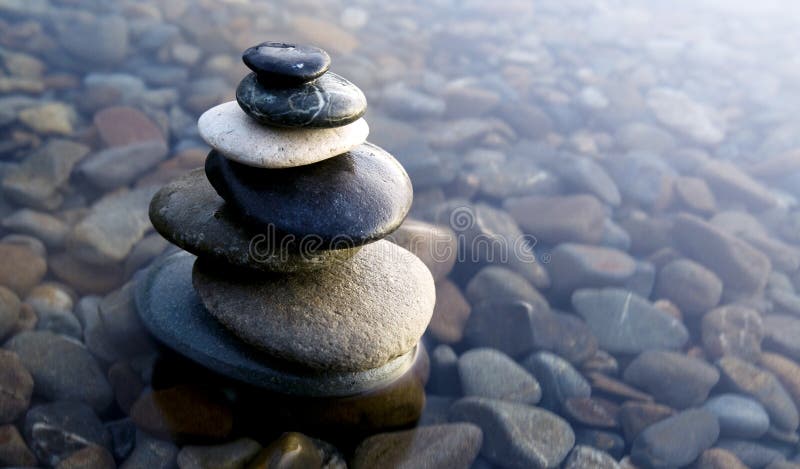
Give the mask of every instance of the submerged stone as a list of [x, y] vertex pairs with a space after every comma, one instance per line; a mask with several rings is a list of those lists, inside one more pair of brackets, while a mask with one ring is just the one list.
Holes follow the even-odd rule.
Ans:
[[239, 82], [236, 93], [237, 102], [245, 113], [263, 125], [291, 128], [335, 128], [354, 122], [365, 114], [368, 102], [362, 91], [356, 86], [341, 76], [329, 72], [314, 81], [291, 87], [271, 86], [252, 73]]

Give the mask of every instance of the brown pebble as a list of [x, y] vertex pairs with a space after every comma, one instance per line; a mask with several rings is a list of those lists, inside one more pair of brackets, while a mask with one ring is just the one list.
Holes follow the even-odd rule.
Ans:
[[747, 469], [746, 465], [742, 463], [740, 459], [734, 454], [727, 450], [720, 448], [712, 448], [703, 452], [695, 463], [692, 469]]
[[618, 417], [619, 409], [618, 405], [610, 401], [601, 398], [591, 397], [573, 397], [567, 399], [564, 404], [564, 410], [571, 419], [581, 424], [593, 427], [606, 428], [616, 428], [619, 424]]
[[37, 462], [35, 457], [14, 425], [9, 424], [0, 426], [0, 466], [4, 467], [25, 466], [35, 466]]
[[12, 290], [18, 295], [22, 297], [32, 288], [39, 283], [44, 276], [47, 270], [47, 264], [44, 258], [40, 256], [29, 248], [25, 246], [5, 243], [0, 243], [0, 277], [0, 285], [4, 285]]
[[286, 433], [263, 449], [247, 467], [247, 469], [314, 469], [321, 468], [323, 463], [321, 455], [311, 439], [299, 432]]
[[619, 408], [619, 419], [626, 439], [629, 443], [633, 442], [636, 438], [645, 428], [674, 414], [674, 410], [669, 407], [659, 404], [651, 402], [645, 402], [627, 401]]
[[96, 445], [89, 445], [71, 454], [56, 465], [54, 469], [115, 469], [116, 465], [113, 456], [103, 447]]
[[0, 424], [11, 423], [26, 411], [30, 403], [34, 382], [30, 373], [23, 365], [16, 353], [6, 350], [0, 349]]
[[448, 344], [453, 344], [461, 341], [463, 337], [464, 329], [471, 312], [471, 307], [457, 286], [452, 282], [448, 280], [442, 280], [436, 284], [436, 302], [431, 321], [428, 329], [433, 336], [440, 342]]
[[135, 424], [142, 429], [162, 439], [171, 439], [177, 442], [191, 441], [208, 442], [223, 440], [230, 434], [233, 424], [232, 412], [222, 396], [196, 386], [180, 385], [171, 388], [144, 392], [131, 407], [130, 415]]

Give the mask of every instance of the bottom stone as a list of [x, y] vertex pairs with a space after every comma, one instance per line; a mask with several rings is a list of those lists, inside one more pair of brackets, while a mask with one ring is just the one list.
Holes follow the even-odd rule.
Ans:
[[154, 336], [170, 348], [211, 370], [225, 376], [281, 394], [314, 397], [337, 397], [354, 395], [376, 389], [392, 382], [409, 370], [421, 352], [420, 346], [380, 367], [361, 372], [313, 372], [302, 370], [269, 357], [241, 341], [224, 327], [206, 310], [192, 285], [192, 268], [196, 257], [186, 252], [179, 252], [157, 260], [138, 284], [136, 295], [136, 305], [142, 321]]

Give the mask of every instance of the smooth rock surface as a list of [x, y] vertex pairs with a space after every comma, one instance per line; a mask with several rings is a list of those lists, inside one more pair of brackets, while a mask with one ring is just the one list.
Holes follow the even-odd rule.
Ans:
[[367, 101], [362, 91], [356, 86], [341, 76], [329, 72], [311, 82], [289, 87], [271, 86], [258, 78], [255, 73], [251, 73], [240, 82], [236, 91], [237, 102], [246, 114], [263, 125], [284, 128], [333, 128], [350, 124], [363, 116], [367, 108]]
[[538, 382], [523, 368], [503, 353], [489, 348], [475, 348], [461, 355], [458, 360], [458, 367], [462, 390], [465, 396], [474, 396], [530, 404], [535, 404], [539, 402], [542, 392]]
[[727, 356], [720, 359], [717, 364], [721, 371], [722, 375], [730, 386], [738, 392], [751, 396], [762, 404], [770, 417], [771, 424], [785, 431], [793, 432], [797, 429], [799, 420], [797, 407], [785, 389], [774, 374], [742, 360], [731, 356]]
[[351, 462], [354, 469], [366, 469], [378, 467], [387, 467], [408, 469], [463, 468], [469, 467], [479, 453], [483, 439], [481, 428], [469, 423], [452, 423], [442, 425], [422, 426], [415, 429], [374, 435], [360, 443]]
[[522, 361], [522, 366], [529, 371], [537, 380], [541, 386], [542, 392], [541, 406], [556, 411], [570, 398], [588, 398], [591, 394], [591, 387], [584, 377], [568, 362], [562, 358], [548, 352], [538, 352], [531, 355]]
[[565, 458], [575, 443], [575, 435], [569, 424], [560, 417], [548, 411], [526, 405], [483, 398], [469, 397], [457, 401], [450, 409], [450, 421], [464, 421], [473, 423], [483, 430], [484, 438], [481, 455], [494, 463], [510, 468], [556, 468]]
[[0, 350], [0, 424], [11, 423], [26, 411], [30, 403], [35, 381], [15, 353], [7, 350]]
[[717, 417], [720, 427], [721, 435], [734, 438], [757, 439], [764, 435], [769, 428], [770, 420], [763, 406], [755, 400], [739, 394], [721, 394], [710, 399], [702, 406]]
[[242, 57], [245, 64], [263, 80], [267, 83], [271, 81], [282, 83], [303, 83], [314, 80], [322, 75], [328, 70], [331, 60], [327, 52], [320, 48], [309, 45], [293, 44], [277, 42], [264, 42], [244, 50]]
[[676, 246], [689, 257], [715, 272], [723, 282], [724, 289], [734, 295], [747, 295], [762, 291], [766, 283], [768, 274], [771, 270], [771, 263], [767, 257], [745, 242], [725, 232], [696, 216], [682, 214], [675, 218], [672, 234]]
[[[193, 283], [209, 312], [236, 335], [252, 345], [276, 357], [311, 369], [347, 371], [362, 371], [381, 366], [411, 350], [419, 339], [430, 321], [435, 301], [433, 280], [427, 268], [415, 256], [391, 243], [380, 241], [364, 247], [349, 261], [312, 273], [255, 276], [247, 272], [237, 272], [209, 262], [201, 258], [194, 264]], [[320, 337], [330, 337], [322, 342]]]
[[359, 249], [323, 250], [298, 254], [288, 251], [280, 251], [265, 233], [247, 226], [233, 213], [209, 183], [202, 169], [197, 169], [164, 186], [153, 198], [150, 205], [150, 219], [158, 232], [172, 243], [196, 255], [210, 258], [223, 263], [264, 271], [290, 272], [316, 269], [350, 259]]
[[315, 163], [346, 152], [365, 142], [369, 133], [369, 126], [362, 118], [344, 126], [326, 129], [282, 129], [265, 127], [247, 115], [234, 100], [217, 106], [205, 112], [198, 121], [198, 129], [203, 140], [228, 158], [245, 165], [266, 168], [287, 168]]
[[654, 292], [655, 298], [664, 298], [669, 300], [673, 303], [684, 313], [693, 315], [702, 314], [717, 306], [721, 298], [723, 287], [722, 281], [712, 271], [693, 261], [685, 259], [681, 259], [668, 263], [658, 273]]
[[383, 367], [359, 373], [307, 372], [287, 367], [285, 363], [269, 357], [248, 346], [226, 329], [207, 311], [192, 285], [191, 271], [196, 258], [188, 253], [177, 253], [157, 261], [137, 287], [136, 304], [142, 321], [154, 336], [171, 348], [194, 361], [223, 375], [280, 393], [310, 396], [342, 396], [372, 389], [395, 379], [411, 367], [412, 363], [425, 353], [419, 347], [414, 351], [393, 360]]
[[80, 342], [48, 331], [33, 331], [21, 333], [15, 336], [6, 344], [6, 348], [16, 353], [24, 366], [31, 374], [34, 380], [34, 393], [49, 400], [73, 400], [85, 402], [98, 412], [106, 410], [113, 400], [112, 390], [104, 374], [96, 360]]
[[596, 337], [601, 348], [613, 353], [636, 353], [651, 349], [677, 349], [683, 346], [689, 338], [687, 329], [681, 322], [654, 307], [648, 301], [629, 291], [612, 288], [604, 289], [582, 289], [575, 292], [572, 297], [573, 308], [585, 319], [589, 328]]
[[648, 350], [640, 354], [626, 369], [623, 375], [625, 382], [647, 392], [655, 397], [658, 401], [675, 408], [680, 409], [696, 406], [704, 402], [713, 386], [718, 382], [720, 375], [716, 368], [701, 360], [675, 352]]
[[25, 417], [24, 426], [24, 435], [31, 449], [39, 460], [53, 467], [74, 452], [91, 445], [99, 445], [105, 447], [109, 442], [109, 436], [98, 417], [92, 409], [83, 403], [71, 401], [59, 401], [36, 406], [30, 409]]
[[645, 429], [634, 442], [631, 451], [631, 459], [635, 463], [651, 469], [679, 467], [687, 465], [693, 461], [704, 451], [712, 446], [716, 441], [720, 432], [719, 425], [715, 416], [706, 410], [698, 409], [691, 409], [667, 418]]
[[305, 250], [310, 245], [313, 249], [350, 248], [383, 238], [401, 225], [411, 207], [413, 192], [410, 180], [401, 165], [388, 153], [376, 146], [366, 143], [334, 158], [297, 168], [271, 169], [257, 169], [228, 160], [213, 150], [208, 156], [205, 166], [206, 175], [217, 192], [234, 212], [240, 215], [242, 222], [260, 230], [267, 236], [277, 236], [276, 240], [297, 249]]
[[755, 310], [747, 307], [733, 304], [713, 309], [704, 315], [701, 325], [702, 343], [706, 352], [710, 357], [715, 359], [725, 356], [733, 356], [752, 362], [756, 361], [761, 353], [761, 344], [764, 337], [764, 325], [760, 314]]

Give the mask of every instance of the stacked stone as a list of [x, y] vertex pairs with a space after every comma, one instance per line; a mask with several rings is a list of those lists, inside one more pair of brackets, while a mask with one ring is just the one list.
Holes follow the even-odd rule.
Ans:
[[366, 141], [369, 129], [363, 118], [367, 103], [361, 89], [328, 70], [330, 59], [326, 52], [314, 47], [265, 42], [244, 52], [243, 60], [253, 71], [237, 86], [237, 100], [210, 109], [199, 118], [199, 133], [212, 148], [204, 167], [169, 183], [154, 196], [149, 210], [152, 223], [165, 238], [185, 250], [158, 261], [138, 288], [137, 305], [142, 319], [155, 336], [175, 350], [220, 373], [285, 394], [313, 396], [347, 395], [375, 388], [398, 378], [423, 354], [418, 343], [432, 315], [436, 295], [431, 274], [415, 255], [383, 239], [400, 225], [410, 209], [412, 198], [411, 182], [401, 165], [386, 151]]

